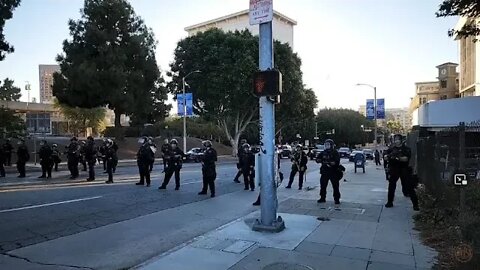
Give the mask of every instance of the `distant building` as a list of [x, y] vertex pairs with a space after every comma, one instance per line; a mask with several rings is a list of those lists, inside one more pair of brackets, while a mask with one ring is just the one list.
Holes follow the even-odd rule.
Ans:
[[359, 108], [358, 112], [362, 115], [366, 117], [366, 105], [360, 105]]
[[[190, 26], [186, 27], [185, 30], [191, 36], [204, 31], [214, 28], [220, 29], [226, 32], [231, 31], [248, 29], [253, 35], [259, 35], [259, 29], [258, 25], [249, 25], [249, 10], [245, 10], [239, 12]], [[296, 21], [274, 10], [273, 23], [272, 24], [273, 32], [273, 38], [283, 43], [288, 43], [293, 49], [294, 41], [294, 31], [293, 27], [298, 24]]]
[[60, 71], [60, 66], [58, 65], [39, 65], [39, 76], [40, 98], [40, 103], [52, 103], [53, 101], [53, 93], [52, 89], [53, 81], [53, 74]]
[[[475, 42], [473, 41], [479, 37], [475, 37], [461, 38], [457, 36], [454, 38], [458, 41], [459, 47], [460, 64], [459, 87], [459, 93], [461, 97], [474, 96], [480, 96], [480, 52], [480, 42]], [[472, 19], [461, 17], [455, 27], [455, 30], [460, 30], [465, 24], [469, 23], [473, 20]], [[478, 24], [480, 23], [480, 19], [476, 19]]]
[[415, 91], [415, 96], [411, 99], [410, 108], [409, 107], [410, 113], [416, 110], [422, 105], [431, 101], [450, 99], [459, 97], [459, 82], [458, 78], [459, 74], [456, 70], [457, 65], [459, 64], [447, 62], [436, 67], [438, 70], [438, 76], [436, 81], [432, 81], [420, 82], [415, 83], [416, 90]]
[[396, 121], [398, 121], [403, 128], [405, 130], [409, 130], [412, 126], [412, 122], [411, 115], [409, 112], [409, 108], [394, 108], [390, 109], [387, 109], [386, 112], [387, 117], [387, 121], [391, 120]]

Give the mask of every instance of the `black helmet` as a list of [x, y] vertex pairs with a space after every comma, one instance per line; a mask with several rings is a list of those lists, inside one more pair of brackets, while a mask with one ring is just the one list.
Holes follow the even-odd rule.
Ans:
[[250, 145], [248, 143], [244, 143], [243, 145], [242, 143], [242, 148], [245, 149], [250, 149]]
[[94, 138], [92, 136], [88, 136], [87, 139], [89, 141], [94, 141]]
[[59, 146], [55, 143], [51, 145], [53, 146], [51, 147], [57, 147]]
[[170, 144], [173, 144], [178, 145], [178, 141], [176, 139], [172, 139], [170, 142]]
[[394, 134], [391, 138], [391, 144], [394, 145], [396, 144], [395, 141], [400, 141], [399, 145], [400, 144], [402, 144], [404, 139], [404, 136], [400, 134]]
[[205, 140], [207, 141], [203, 141], [202, 144], [204, 147], [211, 147], [212, 145], [211, 141], [209, 140]]
[[242, 146], [247, 143], [247, 140], [245, 139], [241, 139], [240, 143]]
[[[326, 141], [325, 139], [324, 146], [325, 144], [325, 149], [330, 150], [334, 148], [335, 146], [335, 144], [333, 140], [331, 139], [327, 139]], [[328, 144], [332, 147], [328, 148], [326, 147], [327, 143]]]
[[75, 136], [71, 138], [71, 141], [77, 141], [77, 138]]

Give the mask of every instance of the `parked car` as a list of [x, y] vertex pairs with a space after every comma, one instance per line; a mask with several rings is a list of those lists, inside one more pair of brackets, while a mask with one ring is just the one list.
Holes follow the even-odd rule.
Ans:
[[359, 154], [363, 154], [365, 153], [361, 150], [354, 150], [349, 156], [349, 160], [350, 162], [354, 162], [354, 158], [356, 154], [361, 153]]
[[317, 159], [318, 156], [325, 150], [325, 146], [322, 144], [318, 144], [314, 146], [316, 147], [315, 148], [311, 150], [310, 160], [311, 158], [311, 160], [316, 159]]
[[185, 160], [187, 161], [200, 162], [204, 154], [202, 149], [200, 148], [193, 148], [191, 149], [185, 153]]
[[374, 158], [374, 151], [370, 149], [364, 149], [363, 152], [366, 158], [366, 159], [373, 160]]
[[280, 158], [290, 158], [290, 157], [292, 153], [292, 147], [289, 145], [284, 145], [282, 146], [281, 147], [280, 154]]
[[349, 157], [351, 153], [351, 152], [350, 148], [346, 147], [341, 147], [338, 151], [341, 158], [349, 158]]

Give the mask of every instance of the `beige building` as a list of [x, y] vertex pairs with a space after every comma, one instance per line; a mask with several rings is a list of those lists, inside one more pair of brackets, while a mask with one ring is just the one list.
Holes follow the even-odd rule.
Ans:
[[[480, 96], [480, 42], [474, 42], [477, 37], [461, 38], [457, 36], [455, 38], [458, 42], [459, 46], [460, 62], [459, 89], [459, 93], [461, 97], [472, 96]], [[460, 18], [460, 19], [456, 26], [455, 25], [455, 30], [460, 30], [465, 24], [470, 23], [473, 19], [464, 18]], [[480, 23], [480, 19], [477, 19], [477, 23]]]
[[58, 65], [39, 65], [39, 76], [40, 98], [40, 103], [52, 103], [53, 101], [53, 94], [52, 90], [53, 80], [53, 74], [60, 71], [60, 66]]
[[[212, 28], [217, 28], [227, 32], [231, 31], [248, 29], [254, 36], [259, 34], [259, 25], [250, 25], [249, 20], [249, 10], [245, 10], [239, 12], [194, 25], [186, 27], [185, 29], [191, 37], [199, 32], [202, 32]], [[272, 20], [273, 38], [283, 43], [288, 43], [293, 49], [294, 41], [294, 31], [293, 27], [298, 24], [296, 21], [274, 10], [273, 22]]]
[[459, 97], [459, 82], [458, 78], [459, 74], [456, 70], [457, 64], [448, 62], [440, 65], [436, 67], [438, 70], [438, 76], [436, 81], [432, 81], [420, 82], [415, 83], [415, 96], [411, 100], [409, 109], [411, 114], [422, 105], [431, 101], [448, 99], [455, 98]]
[[409, 112], [409, 108], [393, 108], [391, 109], [387, 109], [386, 111], [387, 121], [394, 120], [392, 121], [397, 121], [400, 123], [404, 130], [408, 130], [411, 128], [412, 124], [411, 114]]

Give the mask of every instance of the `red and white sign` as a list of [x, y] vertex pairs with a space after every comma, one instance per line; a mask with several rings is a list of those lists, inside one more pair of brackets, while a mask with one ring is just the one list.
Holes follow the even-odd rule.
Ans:
[[273, 0], [250, 0], [249, 17], [250, 21], [250, 25], [254, 25], [264, 23], [271, 22], [273, 19]]

